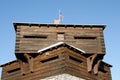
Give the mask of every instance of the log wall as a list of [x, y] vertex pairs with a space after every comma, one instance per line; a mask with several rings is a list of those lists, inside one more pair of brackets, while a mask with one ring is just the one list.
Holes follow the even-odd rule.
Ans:
[[[50, 24], [42, 25], [28, 25], [20, 24], [15, 26], [16, 30], [16, 48], [15, 53], [37, 53], [38, 50], [44, 48], [48, 46], [56, 43], [62, 41], [70, 44], [85, 51], [88, 54], [94, 53], [97, 54], [105, 54], [105, 47], [104, 43], [103, 30], [104, 26], [100, 27], [99, 26], [95, 26], [89, 25], [85, 27], [81, 25], [74, 26], [72, 25], [61, 25], [63, 26], [57, 25], [48, 25]], [[58, 34], [64, 35], [60, 37], [61, 36]], [[59, 37], [61, 38], [58, 38]]]
[[[3, 66], [3, 69], [2, 80], [39, 80], [47, 77], [54, 76], [66, 73], [69, 74], [71, 74], [73, 76], [79, 77], [86, 80], [111, 80], [111, 78], [110, 67], [105, 64], [106, 63], [101, 63], [101, 67], [99, 69], [98, 74], [94, 74], [93, 71], [89, 73], [87, 70], [87, 58], [81, 54], [79, 53], [74, 52], [74, 51], [69, 49], [65, 47], [59, 47], [59, 48], [48, 51], [46, 55], [46, 52], [41, 54], [33, 59], [33, 72], [31, 72], [29, 71], [29, 67], [28, 63], [24, 64], [28, 67], [24, 67], [26, 68], [26, 71], [24, 75], [22, 73], [20, 67], [19, 62], [16, 61], [16, 62], [9, 64]], [[12, 68], [14, 65], [14, 69]], [[16, 68], [15, 66], [16, 63]], [[49, 51], [49, 55], [48, 53]]]

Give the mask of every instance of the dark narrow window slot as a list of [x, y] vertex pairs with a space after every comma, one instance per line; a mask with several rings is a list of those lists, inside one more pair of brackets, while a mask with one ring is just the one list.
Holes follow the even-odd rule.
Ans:
[[8, 73], [10, 73], [20, 70], [20, 68], [16, 68], [16, 69], [9, 70]]
[[43, 60], [39, 61], [42, 63], [43, 63], [55, 60], [59, 58], [58, 56], [56, 56]]
[[38, 35], [24, 35], [24, 38], [37, 38], [46, 39], [47, 37], [48, 36]]
[[96, 38], [97, 37], [93, 37], [83, 36], [74, 36], [74, 39], [86, 39], [95, 40]]
[[70, 59], [77, 62], [82, 63], [83, 61], [74, 57], [70, 56], [69, 55], [69, 59]]
[[58, 32], [58, 34], [64, 34], [64, 32]]

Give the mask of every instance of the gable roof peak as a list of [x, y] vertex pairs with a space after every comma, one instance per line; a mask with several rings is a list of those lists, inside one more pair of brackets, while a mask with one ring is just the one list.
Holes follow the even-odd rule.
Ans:
[[71, 47], [72, 48], [82, 53], [84, 53], [86, 52], [74, 46], [68, 44], [64, 42], [59, 42], [57, 43], [56, 43], [47, 47], [46, 47], [42, 49], [38, 50], [38, 53], [41, 53], [50, 49], [52, 49], [56, 47], [63, 46]]

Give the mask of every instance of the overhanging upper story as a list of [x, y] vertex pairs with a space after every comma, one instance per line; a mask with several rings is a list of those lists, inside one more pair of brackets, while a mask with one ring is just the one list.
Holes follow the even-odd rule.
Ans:
[[16, 49], [15, 53], [36, 53], [37, 51], [38, 50], [44, 48], [53, 44], [61, 41], [67, 43], [85, 51], [87, 55], [88, 54], [105, 54], [105, 50], [104, 39], [103, 31], [106, 25], [85, 25], [63, 24], [45, 24], [27, 23], [14, 23], [14, 27], [16, 31]]
[[[82, 50], [75, 47], [75, 46], [62, 42], [58, 42], [58, 43], [51, 45], [42, 49], [40, 49], [36, 52], [38, 53], [36, 57], [34, 57], [29, 54], [23, 54], [27, 56], [31, 56], [31, 57], [28, 58], [24, 56], [20, 57], [22, 61], [22, 62], [18, 59], [14, 61], [1, 65], [0, 66], [1, 67], [3, 68], [3, 72], [2, 75], [3, 75], [2, 79], [4, 80], [8, 79], [6, 80], [16, 79], [25, 80], [32, 79], [30, 80], [37, 79], [35, 80], [41, 79], [52, 76], [54, 76], [66, 73], [71, 75], [74, 76], [85, 79], [86, 80], [98, 80], [96, 79], [105, 80], [111, 80], [110, 68], [112, 67], [112, 66], [106, 63], [101, 60], [99, 55], [95, 57], [95, 59], [92, 58], [93, 57], [90, 57], [95, 55], [93, 54], [91, 56], [87, 56], [83, 55], [85, 54], [85, 51]], [[87, 71], [89, 70], [89, 66], [86, 64], [88, 64], [92, 66], [91, 68], [92, 68], [91, 72]], [[90, 64], [89, 64], [88, 59], [89, 57], [91, 58], [89, 62], [93, 64]], [[26, 60], [22, 58], [26, 58], [27, 60], [28, 61], [23, 61]], [[22, 54], [18, 54], [19, 56]], [[94, 61], [92, 62], [92, 59]]]

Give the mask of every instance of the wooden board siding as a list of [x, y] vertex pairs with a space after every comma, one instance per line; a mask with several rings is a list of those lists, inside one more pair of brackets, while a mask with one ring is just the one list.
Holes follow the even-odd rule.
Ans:
[[[110, 66], [109, 66], [102, 62], [101, 65], [103, 65], [101, 69], [104, 68], [105, 72], [101, 70], [99, 70], [97, 75], [96, 76], [93, 72], [93, 70], [90, 74], [87, 70], [87, 58], [81, 54], [74, 51], [69, 48], [63, 46], [56, 48], [49, 51], [44, 52], [33, 58], [33, 72], [30, 72], [29, 69], [29, 65], [30, 64], [26, 63], [28, 69], [23, 76], [23, 73], [22, 75], [21, 69], [19, 70], [14, 71], [10, 73], [8, 73], [8, 70], [12, 69], [12, 65], [18, 66], [15, 68], [20, 68], [20, 64], [18, 64], [19, 62], [17, 61], [9, 64], [3, 65], [2, 64], [3, 69], [2, 76], [2, 80], [39, 80], [43, 78], [45, 78], [51, 76], [57, 75], [65, 73], [72, 74], [70, 75], [76, 76], [82, 78], [86, 80], [111, 80]], [[18, 65], [15, 65], [16, 64]]]
[[[96, 26], [88, 25], [87, 26], [81, 25], [75, 25], [77, 26], [71, 25], [59, 25], [51, 24], [53, 25], [48, 24], [42, 25], [38, 24], [34, 25], [30, 24], [24, 24], [20, 23], [22, 24], [16, 24], [14, 25], [16, 30], [16, 48], [15, 53], [37, 53], [37, 50], [41, 49], [58, 42], [62, 41], [70, 44], [85, 51], [88, 54], [94, 53], [97, 54], [105, 54], [105, 48], [104, 41], [103, 30], [104, 26], [100, 25]], [[57, 34], [59, 33], [63, 33], [64, 35], [64, 40], [58, 40], [57, 38]]]

